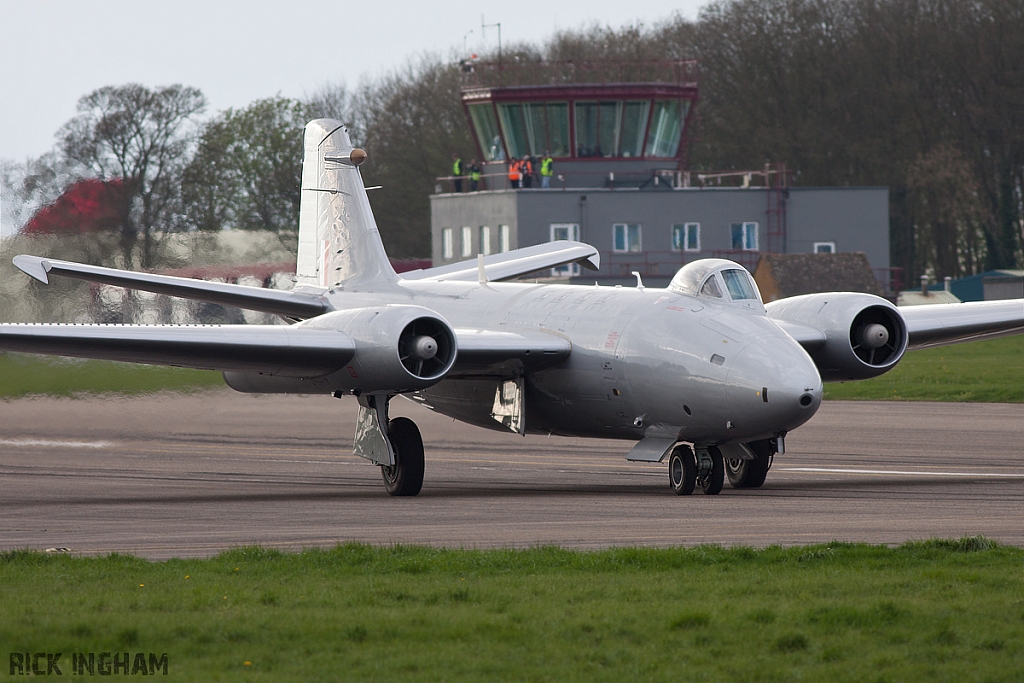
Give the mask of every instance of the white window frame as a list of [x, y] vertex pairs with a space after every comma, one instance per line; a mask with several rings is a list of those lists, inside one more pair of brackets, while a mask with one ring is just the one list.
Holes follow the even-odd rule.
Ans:
[[461, 258], [470, 258], [473, 256], [472, 233], [472, 228], [468, 226], [463, 226], [461, 229]]
[[[554, 223], [550, 225], [550, 241], [553, 242], [566, 240], [579, 241], [580, 237], [580, 233], [579, 224], [571, 223]], [[568, 264], [551, 269], [551, 277], [575, 277], [580, 275], [580, 268], [579, 264]], [[556, 232], [565, 231], [566, 237], [556, 237]]]
[[498, 230], [499, 252], [504, 253], [510, 251], [510, 234], [509, 225], [498, 225]]
[[[730, 231], [734, 225], [741, 225], [741, 250], [754, 252], [759, 251], [759, 224], [756, 222], [744, 221], [746, 222], [736, 222], [730, 223]], [[730, 233], [730, 244], [732, 237]]]
[[[640, 253], [643, 251], [642, 242], [642, 224], [638, 223], [618, 223], [613, 224], [612, 247], [614, 253]], [[634, 225], [637, 229], [637, 250], [630, 250], [629, 233], [629, 228]], [[625, 249], [618, 249], [616, 236], [621, 228], [624, 232], [624, 241]]]
[[[825, 253], [836, 254], [836, 245], [834, 241], [829, 241], [827, 242], [814, 242], [813, 249], [813, 253]], [[828, 251], [819, 251], [819, 247], [828, 247]]]
[[441, 229], [441, 243], [442, 259], [449, 260], [454, 257], [453, 243], [452, 240], [453, 238], [452, 229], [447, 227]]
[[[759, 251], [759, 224], [756, 222], [743, 222], [743, 251]], [[752, 246], [748, 246], [751, 241], [750, 238], [752, 234]]]
[[486, 256], [492, 254], [491, 239], [491, 231], [489, 226], [479, 226], [478, 253]]
[[[677, 223], [672, 225], [672, 241], [671, 250], [675, 252], [701, 252], [700, 237], [700, 223], [696, 222], [688, 222], [686, 223]], [[696, 237], [696, 247], [692, 249], [689, 246], [689, 237], [692, 230]], [[682, 238], [678, 245], [676, 241], [676, 233], [681, 230]]]

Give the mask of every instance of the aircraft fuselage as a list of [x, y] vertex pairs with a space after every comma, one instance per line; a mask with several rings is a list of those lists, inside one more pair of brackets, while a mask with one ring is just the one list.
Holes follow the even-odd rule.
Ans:
[[[525, 375], [526, 428], [528, 432], [637, 440], [646, 437], [671, 438], [709, 445], [767, 438], [795, 428], [811, 418], [821, 403], [822, 383], [814, 363], [803, 348], [766, 317], [760, 303], [719, 302], [663, 289], [517, 283], [436, 282], [406, 281], [391, 295], [365, 294], [366, 303], [417, 304], [438, 312], [454, 327], [503, 331], [543, 330], [571, 341], [573, 353], [562, 364]], [[489, 414], [496, 384], [493, 378], [453, 377], [417, 394], [417, 398], [436, 411], [485, 428], [504, 429]], [[364, 295], [349, 291], [344, 294], [345, 307], [359, 306]]]

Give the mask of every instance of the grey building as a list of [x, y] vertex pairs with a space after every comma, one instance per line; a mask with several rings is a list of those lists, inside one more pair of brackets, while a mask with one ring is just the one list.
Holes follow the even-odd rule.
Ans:
[[[697, 97], [696, 82], [466, 88], [463, 92], [463, 104], [476, 141], [482, 172], [477, 191], [452, 193], [454, 178], [439, 178], [437, 192], [431, 196], [432, 259], [435, 266], [559, 239], [581, 240], [601, 249], [602, 268], [598, 273], [580, 273], [578, 265], [539, 275], [632, 283], [631, 271], [641, 272], [647, 285], [663, 286], [683, 263], [706, 257], [728, 257], [754, 271], [760, 253], [864, 252], [887, 290], [889, 286], [888, 187], [787, 187], [785, 168], [767, 166], [759, 171], [700, 174], [686, 170], [686, 133]], [[535, 177], [515, 188], [507, 171], [510, 161], [532, 156]], [[540, 161], [550, 154], [554, 174], [539, 178]], [[742, 182], [742, 187], [722, 186], [723, 181]]]
[[[602, 267], [597, 278], [631, 279], [631, 271], [641, 272], [653, 286], [666, 282], [682, 264], [702, 257], [728, 257], [754, 270], [760, 253], [864, 252], [873, 267], [880, 270], [889, 268], [888, 211], [888, 187], [788, 188], [785, 199], [785, 230], [776, 248], [770, 248], [768, 195], [772, 190], [765, 188], [686, 188], [661, 190], [588, 188], [503, 190], [436, 194], [431, 199], [432, 259], [438, 265], [558, 239], [577, 239], [601, 249]], [[578, 275], [563, 268], [562, 276]], [[578, 274], [592, 281], [594, 273]]]

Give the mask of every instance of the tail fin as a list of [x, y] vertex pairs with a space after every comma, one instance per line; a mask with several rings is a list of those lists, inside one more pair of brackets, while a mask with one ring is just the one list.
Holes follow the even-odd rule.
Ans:
[[359, 287], [391, 283], [398, 279], [387, 257], [371, 210], [357, 165], [349, 156], [353, 149], [347, 130], [341, 122], [329, 119], [316, 119], [305, 126], [298, 243], [297, 280], [299, 284], [327, 287]]

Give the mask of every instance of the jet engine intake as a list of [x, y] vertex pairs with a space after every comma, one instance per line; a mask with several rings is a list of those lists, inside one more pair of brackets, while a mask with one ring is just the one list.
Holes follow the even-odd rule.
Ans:
[[338, 371], [325, 376], [305, 378], [268, 377], [238, 373], [225, 373], [226, 382], [236, 390], [249, 392], [312, 393], [404, 393], [425, 389], [442, 380], [454, 365], [457, 355], [456, 335], [448, 322], [435, 312], [423, 307], [411, 305], [388, 305], [331, 312], [298, 324], [305, 326], [341, 330], [353, 340], [355, 351], [351, 361]]
[[826, 335], [824, 343], [808, 344], [808, 350], [824, 381], [838, 381], [866, 379], [880, 375], [895, 367], [907, 349], [908, 341], [907, 326], [898, 309], [888, 301], [874, 295], [857, 293], [820, 293], [793, 297], [772, 302], [766, 306], [768, 318], [776, 320], [793, 322], [814, 327]]

